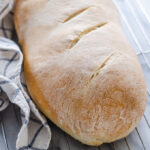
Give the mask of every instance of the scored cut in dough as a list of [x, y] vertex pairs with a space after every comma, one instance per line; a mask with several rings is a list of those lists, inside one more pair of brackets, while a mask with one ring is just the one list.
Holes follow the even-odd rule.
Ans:
[[116, 140], [126, 136], [136, 127], [144, 113], [145, 107], [147, 101], [146, 92], [146, 88], [142, 71], [136, 56], [125, 36], [122, 30], [118, 13], [114, 5], [112, 0], [33, 0], [17, 0], [15, 8], [15, 24], [20, 43], [22, 47], [24, 56], [24, 67], [25, 75], [29, 92], [35, 103], [44, 114], [58, 126], [76, 139], [88, 145], [98, 145]]

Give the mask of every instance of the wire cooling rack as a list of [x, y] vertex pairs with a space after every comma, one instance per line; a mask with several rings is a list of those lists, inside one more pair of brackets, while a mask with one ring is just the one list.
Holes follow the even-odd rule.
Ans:
[[[115, 3], [120, 13], [121, 18], [124, 29], [128, 38], [137, 54], [143, 69], [147, 85], [148, 101], [147, 107], [143, 117], [140, 123], [136, 129], [127, 137], [118, 141], [114, 142], [110, 144], [104, 144], [98, 147], [92, 147], [84, 145], [75, 140], [55, 126], [55, 125], [50, 122], [49, 123], [51, 127], [52, 131], [52, 140], [50, 145], [49, 150], [150, 150], [150, 0], [114, 0]], [[0, 150], [15, 150], [15, 143], [18, 131], [21, 125], [21, 122], [19, 114], [19, 109], [13, 105], [9, 105], [9, 107], [4, 111], [0, 113]], [[6, 32], [10, 32], [8, 28]]]

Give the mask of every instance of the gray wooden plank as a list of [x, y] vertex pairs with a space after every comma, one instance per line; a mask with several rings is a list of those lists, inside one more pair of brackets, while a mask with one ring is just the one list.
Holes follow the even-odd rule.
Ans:
[[144, 150], [143, 144], [142, 143], [139, 137], [137, 132], [136, 131], [135, 129], [126, 139], [127, 145], [129, 146], [129, 150]]
[[1, 117], [1, 112], [0, 114], [0, 150], [8, 150], [8, 147], [5, 134], [3, 124]]
[[14, 107], [11, 103], [1, 114], [2, 114], [2, 120], [4, 127], [4, 131], [6, 135], [7, 145], [8, 143], [8, 149], [11, 150], [16, 150], [16, 143], [17, 135], [19, 131], [20, 127], [20, 124], [17, 119], [16, 116], [14, 109]]
[[66, 134], [66, 138], [68, 142], [70, 150], [84, 150], [83, 144], [82, 144], [76, 140], [74, 139], [70, 136]]
[[137, 128], [137, 132], [146, 150], [149, 150], [150, 148], [150, 129], [144, 117], [143, 117], [140, 123]]
[[115, 150], [114, 146], [111, 144], [104, 144], [100, 146], [100, 150]]
[[55, 150], [55, 146], [52, 138], [51, 141], [51, 142], [49, 146], [48, 150]]
[[99, 147], [91, 146], [84, 145], [84, 150], [100, 150]]
[[52, 140], [50, 144], [49, 150], [70, 150], [69, 147], [68, 143], [64, 135], [64, 132], [62, 131], [52, 123], [49, 122], [50, 128], [51, 126], [52, 136]]
[[114, 143], [115, 150], [121, 150], [121, 149], [125, 150], [129, 150], [128, 146], [125, 140], [126, 139], [123, 139], [119, 140], [115, 142]]

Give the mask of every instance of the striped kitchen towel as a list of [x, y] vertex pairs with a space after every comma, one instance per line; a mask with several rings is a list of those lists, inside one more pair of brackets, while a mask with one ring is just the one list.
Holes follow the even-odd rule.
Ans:
[[40, 114], [40, 113], [28, 95], [26, 89], [26, 85], [23, 74], [23, 70], [22, 66], [23, 60], [23, 56], [21, 51], [18, 45], [14, 42], [15, 38], [14, 36], [13, 17], [13, 10], [12, 12], [14, 0], [0, 0], [0, 111], [4, 110], [9, 104], [9, 102], [13, 103], [20, 107], [21, 113], [20, 115], [22, 120], [22, 124], [16, 143], [16, 149], [23, 150], [34, 150], [32, 149], [41, 150], [45, 150], [48, 148], [51, 138], [51, 132], [46, 120], [42, 114]]

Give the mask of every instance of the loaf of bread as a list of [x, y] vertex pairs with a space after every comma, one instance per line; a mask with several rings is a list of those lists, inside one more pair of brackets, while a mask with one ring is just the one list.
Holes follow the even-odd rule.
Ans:
[[143, 74], [135, 53], [131, 47], [124, 34], [121, 25], [118, 13], [112, 0], [17, 0], [15, 8], [15, 25], [24, 56], [24, 68], [28, 89], [31, 96], [38, 107], [45, 115], [59, 127], [76, 139], [85, 144], [92, 145], [99, 145], [106, 142], [111, 142], [126, 136], [137, 126], [144, 112], [147, 100], [145, 84]]

